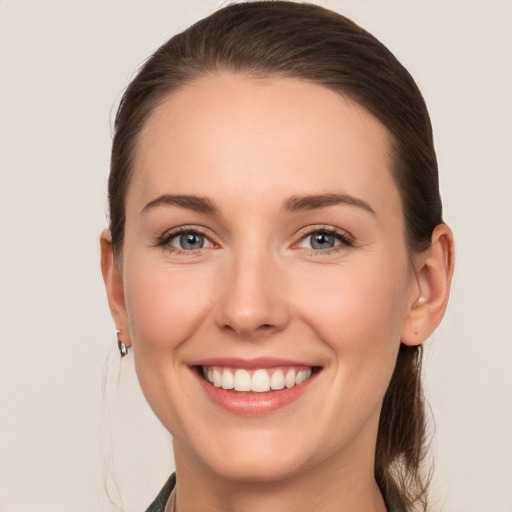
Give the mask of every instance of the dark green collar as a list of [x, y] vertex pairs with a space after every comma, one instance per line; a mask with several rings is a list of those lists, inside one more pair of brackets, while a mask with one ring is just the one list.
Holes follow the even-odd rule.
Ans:
[[173, 473], [168, 480], [156, 498], [146, 511], [147, 512], [164, 512], [166, 504], [171, 493], [175, 486], [176, 482], [176, 475], [177, 474]]

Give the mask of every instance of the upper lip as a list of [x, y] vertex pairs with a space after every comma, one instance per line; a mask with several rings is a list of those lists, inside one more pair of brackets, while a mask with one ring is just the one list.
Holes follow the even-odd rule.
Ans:
[[199, 360], [189, 363], [189, 366], [224, 367], [238, 368], [250, 370], [251, 369], [281, 367], [309, 367], [320, 366], [308, 362], [286, 359], [270, 357], [263, 357], [247, 359], [228, 357], [218, 357]]

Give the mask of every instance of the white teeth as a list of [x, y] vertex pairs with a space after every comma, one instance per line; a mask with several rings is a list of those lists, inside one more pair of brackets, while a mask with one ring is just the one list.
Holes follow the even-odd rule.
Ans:
[[257, 392], [268, 392], [270, 389], [270, 377], [266, 370], [260, 369], [255, 371], [252, 377], [251, 386], [251, 390]]
[[235, 388], [234, 387], [234, 377], [231, 371], [225, 369], [222, 374], [222, 379], [221, 386], [222, 388], [227, 390]]
[[221, 387], [222, 377], [219, 371], [220, 370], [214, 369], [213, 372], [213, 385], [216, 387]]
[[294, 386], [295, 384], [296, 374], [295, 370], [291, 369], [286, 373], [285, 380], [285, 384], [287, 388], [290, 388]]
[[306, 380], [311, 376], [311, 369], [306, 369], [308, 370], [302, 370], [297, 373], [295, 384], [298, 385], [305, 381]]
[[312, 373], [312, 368], [304, 368], [299, 370], [294, 368], [284, 369], [279, 368], [273, 369], [256, 369], [251, 373], [244, 369], [239, 369], [235, 370], [226, 368], [210, 367], [203, 367], [202, 370], [205, 379], [216, 387], [228, 390], [233, 389], [240, 392], [251, 392], [263, 393], [272, 390], [281, 390], [285, 388], [291, 388], [302, 383], [311, 377]]
[[251, 378], [250, 373], [245, 370], [239, 369], [235, 371], [234, 382], [234, 389], [237, 391], [251, 391]]
[[270, 386], [272, 390], [280, 390], [284, 388], [285, 386], [285, 381], [283, 372], [280, 370], [278, 370], [273, 372], [272, 376], [270, 379]]

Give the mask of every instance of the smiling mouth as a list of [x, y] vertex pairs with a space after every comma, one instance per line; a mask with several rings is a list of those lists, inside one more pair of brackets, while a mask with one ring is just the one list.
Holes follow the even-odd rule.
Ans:
[[321, 367], [292, 367], [258, 368], [251, 370], [239, 368], [233, 368], [214, 366], [199, 366], [196, 367], [199, 374], [205, 381], [215, 387], [230, 391], [244, 393], [266, 393], [288, 389], [298, 386], [310, 379], [312, 375], [320, 371]]

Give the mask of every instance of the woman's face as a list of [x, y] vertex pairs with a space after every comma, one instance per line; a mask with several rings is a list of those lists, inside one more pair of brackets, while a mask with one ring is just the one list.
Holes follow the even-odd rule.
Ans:
[[146, 398], [158, 417], [173, 435], [176, 460], [230, 479], [278, 480], [305, 470], [343, 464], [372, 465], [381, 402], [393, 371], [403, 327], [418, 292], [417, 279], [410, 266], [404, 238], [404, 224], [399, 193], [390, 174], [389, 133], [378, 120], [348, 98], [320, 86], [289, 78], [246, 78], [228, 73], [196, 80], [169, 96], [153, 113], [143, 131], [126, 200], [126, 226], [121, 275], [125, 304], [121, 307], [124, 339], [133, 346], [137, 374]]

